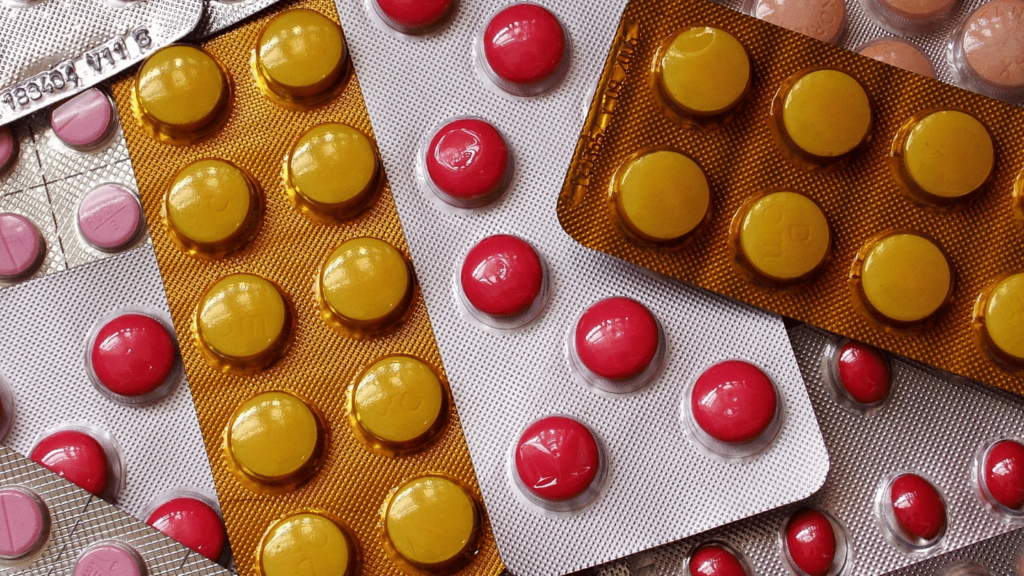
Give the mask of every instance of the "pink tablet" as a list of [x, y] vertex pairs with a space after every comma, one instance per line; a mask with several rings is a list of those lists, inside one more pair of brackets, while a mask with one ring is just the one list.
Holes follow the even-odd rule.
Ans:
[[890, 391], [891, 377], [888, 364], [885, 359], [877, 349], [855, 341], [849, 341], [840, 348], [837, 361], [840, 383], [851, 399], [861, 404], [870, 405], [879, 403], [887, 397]]
[[526, 312], [540, 296], [543, 283], [544, 269], [538, 254], [530, 244], [521, 238], [510, 235], [496, 235], [483, 239], [468, 252], [461, 269], [460, 280], [463, 293], [471, 306], [486, 315], [497, 317], [510, 317]]
[[837, 539], [833, 527], [826, 516], [817, 510], [804, 510], [794, 515], [786, 525], [785, 536], [786, 551], [794, 566], [808, 576], [824, 576], [830, 572], [835, 561], [837, 550]]
[[82, 237], [90, 244], [103, 251], [118, 251], [132, 244], [139, 234], [143, 220], [141, 205], [135, 195], [121, 186], [114, 184], [104, 184], [87, 193], [79, 207], [77, 222]]
[[15, 561], [31, 556], [40, 550], [45, 544], [50, 534], [50, 516], [46, 504], [34, 493], [16, 486], [0, 487], [0, 560]]
[[17, 155], [18, 149], [17, 142], [8, 126], [0, 127], [0, 176], [4, 175], [17, 163]]
[[540, 94], [554, 86], [564, 75], [568, 67], [569, 53], [568, 39], [564, 27], [554, 14], [542, 6], [526, 2], [518, 2], [498, 12], [488, 23], [482, 37], [483, 57], [482, 63], [490, 78], [501, 88], [516, 95], [529, 96]]
[[597, 441], [588, 428], [576, 420], [562, 416], [549, 416], [533, 423], [523, 432], [516, 446], [515, 457], [516, 472], [521, 483], [530, 493], [545, 500], [556, 501], [567, 501], [579, 497], [590, 488], [598, 474], [600, 463], [600, 452]]
[[386, 24], [403, 33], [413, 34], [430, 32], [442, 26], [450, 17], [455, 7], [455, 0], [373, 0], [378, 13]]
[[0, 280], [13, 281], [29, 276], [38, 270], [44, 259], [46, 250], [45, 243], [36, 225], [27, 218], [19, 214], [11, 213], [0, 213]]
[[946, 524], [946, 514], [945, 503], [936, 489], [926, 479], [914, 474], [902, 474], [891, 483], [889, 497], [892, 512], [899, 527], [909, 538], [929, 543], [941, 536]]
[[113, 106], [107, 95], [97, 88], [90, 88], [52, 109], [50, 116], [50, 123], [55, 135], [66, 145], [77, 150], [91, 150], [107, 142], [117, 121]]
[[699, 427], [712, 438], [718, 441], [732, 444], [752, 441], [764, 433], [775, 418], [778, 402], [777, 392], [771, 379], [755, 365], [739, 360], [728, 360], [708, 368], [696, 381], [690, 398], [693, 417]]
[[1010, 510], [1019, 511], [1024, 507], [1024, 447], [1019, 442], [1011, 440], [1004, 440], [996, 443], [988, 451], [984, 459], [982, 467], [982, 479], [985, 490], [996, 503]]
[[574, 335], [575, 351], [584, 366], [599, 377], [610, 380], [624, 380], [638, 376], [648, 368], [654, 360], [660, 344], [660, 332], [657, 321], [646, 307], [632, 299], [621, 297], [612, 297], [595, 303], [584, 312], [577, 323]]

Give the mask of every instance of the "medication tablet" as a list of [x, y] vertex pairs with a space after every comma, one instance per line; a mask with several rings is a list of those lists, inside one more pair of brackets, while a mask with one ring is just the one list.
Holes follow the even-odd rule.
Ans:
[[17, 561], [30, 557], [43, 548], [50, 536], [51, 520], [49, 510], [44, 501], [31, 491], [15, 486], [0, 487], [0, 561]]
[[141, 66], [135, 80], [134, 95], [143, 123], [158, 140], [174, 143], [190, 143], [212, 133], [227, 118], [231, 90], [229, 80], [222, 66], [206, 50], [186, 45], [170, 45], [151, 54]]
[[516, 316], [528, 312], [540, 300], [545, 281], [545, 270], [538, 253], [529, 243], [518, 237], [510, 235], [495, 235], [484, 239], [471, 248], [464, 260], [460, 275], [460, 284], [463, 295], [471, 307], [486, 315], [499, 318]]
[[958, 110], [935, 110], [912, 118], [900, 128], [896, 135], [891, 162], [893, 173], [911, 199], [930, 206], [945, 207], [968, 202], [979, 195], [990, 180], [995, 169], [995, 151], [994, 140], [986, 127], [972, 115]]
[[411, 308], [414, 292], [414, 280], [410, 266], [403, 254], [390, 244], [379, 239], [365, 237], [346, 241], [333, 251], [322, 265], [319, 276], [318, 287], [322, 315], [327, 322], [347, 335], [359, 337], [378, 335], [391, 331], [403, 322]]
[[755, 0], [752, 4], [751, 15], [771, 23], [825, 42], [837, 44], [845, 29], [846, 20], [844, 0]]
[[691, 392], [690, 401], [693, 418], [702, 431], [717, 441], [732, 444], [750, 442], [765, 433], [776, 418], [778, 405], [778, 393], [772, 380], [756, 366], [740, 360], [728, 360], [714, 365], [703, 372], [697, 379]]
[[959, 5], [959, 0], [862, 0], [868, 14], [880, 23], [884, 27], [896, 33], [906, 35], [918, 35], [933, 31], [945, 24], [951, 17]]
[[137, 197], [122, 186], [114, 184], [104, 184], [88, 192], [79, 206], [77, 217], [78, 228], [82, 236], [89, 244], [102, 251], [113, 252], [121, 250], [132, 244], [139, 236], [144, 223], [142, 207]]
[[614, 215], [626, 232], [643, 242], [666, 247], [680, 246], [697, 233], [710, 217], [711, 197], [709, 184], [701, 167], [689, 157], [673, 150], [658, 150], [633, 157], [620, 166], [613, 178], [613, 205]]
[[244, 246], [255, 234], [259, 226], [262, 213], [262, 198], [259, 187], [249, 174], [232, 162], [216, 159], [206, 159], [196, 161], [184, 167], [174, 177], [165, 197], [165, 211], [168, 227], [175, 239], [188, 250], [204, 256], [211, 257], [227, 254]]
[[839, 383], [852, 400], [862, 405], [875, 405], [883, 401], [890, 393], [891, 375], [888, 363], [885, 358], [877, 349], [855, 341], [847, 341], [837, 352], [836, 363]]
[[782, 144], [783, 150], [798, 162], [812, 167], [826, 165], [847, 157], [863, 146], [868, 139], [872, 125], [872, 109], [868, 95], [861, 83], [845, 72], [833, 69], [816, 69], [811, 71], [798, 73], [789, 79], [773, 101], [770, 125]]
[[138, 553], [128, 545], [114, 541], [108, 541], [90, 547], [77, 558], [72, 576], [146, 576], [148, 572], [144, 561]]
[[485, 73], [499, 88], [518, 96], [536, 96], [550, 89], [561, 80], [567, 70], [570, 57], [569, 44], [566, 31], [556, 16], [544, 7], [529, 2], [519, 2], [503, 9], [491, 18], [480, 41], [482, 45], [482, 54], [477, 54], [478, 60]]
[[158, 506], [147, 516], [146, 524], [210, 560], [216, 562], [223, 556], [227, 539], [223, 523], [219, 515], [209, 504], [195, 497], [182, 496], [169, 499]]
[[824, 267], [831, 249], [832, 240], [830, 228], [824, 213], [814, 201], [799, 193], [786, 191], [764, 193], [745, 202], [737, 214], [733, 224], [735, 232], [730, 234], [737, 260], [745, 270], [755, 278], [768, 284], [785, 285], [797, 283], [809, 279]]
[[[608, 392], [623, 392], [635, 390], [649, 382], [654, 375], [650, 368], [656, 368], [658, 358], [664, 347], [662, 331], [657, 320], [645, 306], [629, 298], [614, 297], [602, 300], [588, 307], [577, 321], [572, 338], [570, 350], [574, 364], [578, 362], [582, 371], [591, 373], [595, 378], [584, 377], [588, 383]], [[646, 376], [637, 382], [628, 382], [642, 376]]]
[[99, 330], [92, 342], [90, 354], [90, 367], [97, 384], [116, 396], [142, 399], [151, 396], [168, 382], [177, 361], [177, 351], [174, 339], [163, 324], [150, 316], [139, 314], [123, 314], [105, 323]]
[[312, 476], [317, 470], [325, 449], [325, 428], [318, 416], [305, 401], [288, 392], [273, 391], [260, 394], [246, 401], [236, 409], [229, 423], [226, 435], [227, 452], [240, 472], [255, 482], [269, 486], [295, 484]]
[[90, 88], [52, 109], [50, 113], [50, 125], [55, 136], [68, 147], [84, 151], [92, 150], [104, 144], [112, 135], [116, 122], [116, 115], [111, 101], [105, 93], [96, 88]]
[[855, 280], [859, 277], [859, 282], [855, 287], [856, 293], [869, 313], [879, 321], [898, 327], [906, 327], [926, 321], [937, 315], [951, 299], [954, 287], [954, 276], [952, 266], [942, 249], [933, 240], [914, 232], [893, 232], [869, 242], [858, 256], [851, 274]]
[[1012, 440], [1003, 440], [996, 443], [989, 448], [984, 456], [981, 471], [981, 478], [984, 495], [996, 504], [1013, 512], [1020, 512], [1024, 505], [1024, 445]]
[[666, 106], [683, 119], [701, 123], [718, 119], [735, 109], [749, 89], [751, 81], [751, 65], [749, 56], [741, 43], [732, 34], [717, 28], [705, 26], [686, 29], [678, 32], [667, 40], [660, 49], [655, 71], [658, 95]]
[[255, 69], [264, 86], [274, 95], [288, 102], [311, 104], [320, 102], [329, 97], [344, 78], [348, 69], [347, 50], [341, 28], [336, 23], [320, 13], [309, 9], [293, 9], [281, 13], [269, 21], [258, 37], [255, 52]]
[[415, 449], [434, 439], [446, 421], [447, 398], [443, 384], [435, 371], [425, 363], [411, 356], [395, 355], [380, 359], [365, 370], [356, 382], [352, 396], [354, 420], [360, 431], [375, 443], [381, 443], [391, 450]]
[[53, 433], [41, 440], [33, 449], [30, 456], [32, 460], [96, 496], [102, 497], [107, 492], [111, 469], [105, 450], [97, 440], [90, 435], [76, 430], [62, 430]]
[[207, 289], [200, 300], [196, 317], [196, 338], [206, 360], [215, 366], [231, 371], [246, 371], [264, 369], [282, 356], [290, 343], [292, 333], [293, 313], [282, 291], [275, 283], [256, 275], [241, 273], [226, 276], [218, 280]]
[[455, 10], [457, 4], [456, 0], [372, 0], [371, 4], [383, 21], [389, 26], [405, 34], [425, 34], [436, 30], [446, 24]]
[[717, 544], [706, 544], [697, 549], [688, 559], [689, 576], [748, 576], [748, 570], [732, 551], [724, 546]]
[[576, 502], [574, 508], [578, 508], [593, 500], [599, 487], [598, 475], [603, 465], [601, 449], [595, 436], [586, 426], [575, 420], [564, 416], [549, 416], [534, 422], [525, 429], [517, 442], [514, 457], [515, 472], [518, 484], [532, 495], [544, 501], [567, 502], [584, 497], [584, 501]]
[[824, 514], [816, 510], [802, 510], [789, 519], [785, 529], [785, 549], [788, 559], [801, 576], [825, 576], [831, 572], [836, 561], [837, 551], [837, 538], [833, 525]]
[[958, 36], [954, 38], [953, 54], [956, 67], [962, 78], [969, 87], [986, 95], [1016, 102], [1024, 97], [1024, 0], [994, 0], [982, 4], [974, 10], [957, 31]]
[[381, 185], [381, 171], [379, 158], [373, 144], [365, 134], [351, 126], [339, 123], [327, 123], [309, 128], [294, 145], [286, 161], [286, 178], [287, 192], [302, 212], [315, 218], [336, 221], [352, 218], [368, 208], [376, 201]]
[[0, 176], [4, 175], [17, 164], [18, 152], [18, 143], [11, 131], [9, 126], [0, 126]]
[[946, 526], [946, 507], [941, 495], [928, 481], [915, 474], [902, 474], [891, 482], [887, 496], [889, 506], [896, 522], [896, 528], [900, 531], [902, 536], [918, 547], [930, 545], [942, 535]]
[[975, 307], [975, 326], [981, 337], [982, 345], [998, 359], [1016, 367], [1024, 366], [1024, 272], [1005, 276], [994, 283], [982, 294]]
[[357, 572], [357, 552], [347, 533], [333, 520], [317, 513], [300, 513], [285, 518], [273, 524], [264, 536], [259, 549], [259, 571], [262, 576], [291, 576], [304, 573], [329, 576], [349, 576]]
[[887, 37], [868, 42], [860, 46], [857, 50], [859, 54], [926, 77], [935, 78], [935, 71], [932, 63], [928, 56], [916, 45], [901, 38]]
[[384, 532], [387, 543], [399, 559], [420, 570], [443, 569], [453, 572], [472, 558], [480, 528], [480, 519], [477, 503], [467, 489], [452, 480], [440, 476], [428, 475], [413, 479], [400, 486], [390, 497], [384, 513]]
[[510, 183], [512, 174], [512, 158], [509, 146], [501, 133], [491, 123], [475, 118], [462, 118], [447, 123], [432, 136], [424, 158], [427, 179], [432, 190], [446, 203], [463, 208], [484, 206], [494, 201], [506, 191]]
[[33, 222], [21, 215], [12, 213], [0, 213], [0, 280], [11, 281], [22, 279], [34, 273], [42, 265], [46, 252], [46, 244], [39, 230]]

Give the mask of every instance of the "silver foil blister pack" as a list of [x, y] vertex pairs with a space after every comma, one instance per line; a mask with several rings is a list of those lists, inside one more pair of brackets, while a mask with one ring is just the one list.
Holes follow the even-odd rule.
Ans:
[[209, 37], [249, 17], [274, 4], [280, 0], [202, 0], [203, 8], [203, 14], [191, 37], [197, 39]]
[[141, 519], [147, 506], [159, 495], [184, 488], [214, 499], [215, 487], [187, 382], [178, 357], [177, 368], [171, 375], [175, 382], [167, 395], [147, 405], [135, 406], [114, 402], [93, 385], [87, 365], [90, 336], [97, 326], [117, 312], [146, 314], [170, 328], [170, 314], [152, 246], [144, 245], [118, 256], [62, 273], [23, 283], [0, 292], [0, 310], [4, 310], [4, 322], [0, 332], [0, 375], [12, 390], [16, 407], [13, 427], [4, 444], [27, 456], [46, 431], [71, 424], [109, 433], [119, 447], [124, 468], [123, 488], [113, 501], [121, 509]]
[[0, 126], [35, 112], [109, 78], [139, 62], [154, 50], [183, 38], [195, 28], [203, 11], [202, 0], [5, 0], [0, 6], [0, 90]]
[[[1024, 403], [1017, 397], [898, 358], [892, 359], [892, 392], [881, 410], [867, 415], [843, 407], [823, 377], [822, 359], [835, 336], [803, 324], [790, 330], [790, 337], [830, 455], [831, 469], [824, 487], [807, 500], [600, 568], [598, 574], [654, 575], [684, 574], [687, 558], [699, 546], [710, 541], [725, 542], [743, 555], [757, 574], [791, 574], [783, 553], [780, 536], [790, 516], [804, 508], [815, 508], [834, 516], [845, 534], [851, 552], [841, 575], [876, 575], [901, 570], [899, 574], [941, 574], [938, 566], [948, 567], [970, 558], [969, 547], [1000, 535], [1017, 543], [1024, 536], [1017, 525], [994, 513], [984, 502], [975, 479], [974, 458], [980, 447], [998, 438], [1024, 436]], [[911, 554], [889, 542], [874, 510], [875, 493], [887, 477], [900, 472], [912, 472], [930, 479], [946, 500], [948, 528], [939, 545], [924, 554]], [[1014, 556], [1016, 548], [1000, 551], [992, 557]], [[993, 574], [1013, 574], [989, 566]]]
[[[672, 541], [807, 497], [819, 488], [828, 469], [828, 459], [780, 318], [650, 274], [623, 262], [585, 249], [562, 232], [553, 207], [573, 149], [560, 144], [575, 141], [582, 118], [583, 98], [597, 76], [624, 2], [583, 3], [567, 0], [545, 2], [567, 28], [573, 50], [567, 78], [549, 94], [531, 99], [507, 98], [488, 89], [473, 67], [475, 33], [507, 1], [463, 2], [448, 27], [425, 38], [405, 39], [384, 31], [363, 2], [337, 3], [424, 294], [503, 560], [513, 574], [563, 574]], [[686, 432], [680, 415], [685, 387], [711, 364], [729, 358], [746, 359], [766, 369], [780, 389], [786, 415], [780, 434], [767, 452], [745, 463], [725, 462], [702, 453]], [[584, 309], [602, 298], [618, 295], [631, 297], [648, 306], [662, 324], [667, 340], [665, 372], [641, 392], [620, 397], [601, 395], [575, 381], [564, 351], [567, 332]], [[608, 482], [594, 503], [577, 512], [543, 513], [524, 503], [509, 473], [509, 455], [521, 431], [531, 422], [553, 413], [570, 416], [590, 427], [603, 443], [608, 459]], [[508, 139], [516, 170], [511, 189], [492, 207], [460, 211], [439, 206], [417, 183], [416, 160], [419, 143], [443, 120], [469, 115], [487, 119]], [[489, 329], [468, 317], [452, 284], [465, 254], [477, 241], [494, 234], [514, 234], [528, 241], [540, 254], [549, 272], [549, 300], [539, 316], [526, 326], [509, 330]]]
[[[132, 551], [145, 567], [149, 576], [203, 576], [228, 575], [228, 571], [152, 529], [101, 499], [68, 482], [8, 448], [0, 446], [0, 491], [17, 490], [32, 496], [45, 507], [44, 517], [48, 517], [48, 534], [39, 534], [45, 541], [38, 550], [24, 560], [0, 563], [0, 574], [35, 576], [83, 574], [123, 574], [111, 566], [107, 572], [86, 570], [87, 553], [99, 547], [112, 546]], [[24, 522], [19, 525], [10, 525], [8, 529], [25, 530], [29, 528]], [[103, 569], [107, 563], [101, 561], [98, 568]], [[95, 570], [98, 565], [88, 564]], [[83, 566], [77, 566], [81, 559]]]

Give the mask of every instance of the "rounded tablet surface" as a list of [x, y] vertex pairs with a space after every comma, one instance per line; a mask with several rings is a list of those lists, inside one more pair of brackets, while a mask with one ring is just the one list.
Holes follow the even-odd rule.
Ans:
[[427, 176], [435, 189], [442, 194], [442, 198], [452, 204], [475, 207], [488, 203], [501, 194], [508, 185], [511, 166], [509, 148], [503, 136], [493, 125], [481, 119], [467, 118], [452, 121], [437, 131], [431, 139], [425, 158]]
[[94, 340], [90, 355], [91, 366], [99, 383], [113, 393], [121, 396], [138, 397], [152, 393], [165, 383], [172, 373], [177, 357], [175, 341], [164, 325], [152, 317], [141, 314], [124, 314], [109, 321], [101, 327]]
[[747, 570], [734, 553], [722, 546], [715, 544], [707, 544], [697, 549], [691, 556], [689, 560], [689, 576], [748, 576]]
[[170, 499], [158, 506], [146, 519], [146, 524], [210, 560], [216, 562], [222, 557], [226, 542], [226, 535], [222, 520], [216, 511], [207, 503], [197, 498], [184, 496]]
[[210, 54], [200, 48], [184, 45], [172, 45], [158, 50], [149, 56], [140, 68], [135, 81], [135, 93], [141, 114], [157, 133], [171, 138], [188, 140], [200, 137], [210, 132], [228, 111], [230, 85], [221, 66]]
[[829, 224], [822, 210], [814, 201], [799, 193], [786, 191], [779, 191], [766, 194], [747, 206], [739, 228], [739, 246], [744, 264], [750, 268], [754, 275], [767, 281], [785, 283], [805, 279], [821, 268], [828, 256], [832, 240]]
[[108, 251], [117, 251], [132, 243], [138, 236], [143, 223], [142, 207], [134, 194], [123, 187], [115, 184], [104, 184], [88, 192], [79, 207], [77, 218], [78, 227], [82, 236], [88, 243], [101, 250]]
[[889, 28], [907, 35], [920, 34], [928, 32], [940, 27], [948, 20], [959, 5], [958, 0], [875, 0], [871, 7], [876, 12], [875, 16]]
[[387, 24], [403, 32], [410, 33], [415, 33], [419, 31], [430, 31], [448, 18], [454, 8], [455, 0], [373, 0], [379, 13]]
[[354, 127], [339, 123], [327, 123], [312, 127], [302, 135], [293, 147], [288, 159], [287, 169], [288, 187], [299, 204], [320, 215], [342, 219], [352, 217], [368, 207], [369, 203], [375, 199], [380, 177], [380, 169], [378, 157], [373, 145], [367, 136]]
[[107, 490], [110, 473], [110, 468], [105, 451], [98, 441], [88, 434], [74, 430], [62, 430], [53, 433], [41, 440], [32, 451], [30, 457], [35, 462], [93, 494], [102, 497]]
[[55, 136], [69, 147], [81, 150], [88, 150], [104, 143], [110, 135], [116, 119], [112, 103], [105, 93], [96, 88], [90, 88], [52, 109], [50, 113], [50, 124]]
[[571, 418], [560, 416], [550, 416], [541, 419], [528, 426], [517, 442], [514, 461], [517, 476], [524, 487], [535, 496], [551, 501], [567, 501], [580, 496], [590, 488], [597, 476], [601, 463], [601, 455], [597, 441], [593, 434], [586, 426]]
[[78, 557], [74, 567], [73, 576], [146, 576], [147, 570], [144, 561], [135, 550], [125, 544], [110, 542], [88, 548], [85, 552]]
[[778, 394], [772, 381], [765, 373], [752, 364], [739, 360], [727, 360], [714, 365], [703, 372], [695, 382], [690, 399], [693, 416], [697, 424], [703, 431], [716, 440], [727, 443], [741, 443], [753, 440], [766, 431], [777, 413]]
[[17, 163], [18, 145], [8, 126], [2, 126], [0, 129], [0, 176], [2, 176]]
[[840, 383], [849, 396], [855, 401], [861, 404], [870, 405], [879, 403], [888, 396], [891, 384], [891, 376], [888, 364], [885, 359], [877, 349], [855, 341], [849, 341], [840, 348], [837, 360], [838, 372]]
[[396, 355], [386, 357], [377, 361], [364, 371], [355, 385], [353, 397], [353, 412], [358, 426], [371, 437], [390, 444], [400, 444], [430, 439], [423, 436], [437, 432], [437, 424], [443, 416], [442, 411], [445, 405], [445, 392], [439, 376], [430, 366], [411, 356]]
[[461, 267], [460, 280], [462, 291], [471, 306], [487, 315], [498, 317], [509, 317], [527, 311], [540, 295], [545, 272], [539, 256], [534, 248], [526, 241], [511, 235], [495, 235], [484, 239], [471, 248]]
[[889, 502], [899, 528], [911, 538], [927, 541], [933, 540], [941, 534], [946, 525], [946, 509], [942, 498], [935, 488], [926, 480], [916, 474], [904, 474], [897, 477], [891, 484], [889, 494]]
[[845, 72], [831, 69], [818, 69], [803, 74], [793, 81], [783, 97], [781, 129], [798, 151], [819, 159], [828, 160], [848, 154], [865, 142], [870, 132], [872, 121], [871, 105], [866, 91], [858, 81]]
[[861, 290], [866, 302], [877, 316], [884, 321], [907, 324], [924, 321], [939, 311], [951, 297], [954, 279], [952, 267], [942, 250], [931, 240], [916, 233], [896, 232], [877, 240], [867, 248], [861, 272]]
[[414, 566], [425, 567], [447, 564], [458, 560], [474, 546], [479, 528], [478, 509], [473, 497], [462, 485], [443, 477], [430, 475], [416, 478], [401, 485], [391, 497], [385, 512], [385, 532], [390, 545], [399, 556]]
[[574, 334], [575, 352], [585, 367], [598, 376], [611, 380], [621, 380], [634, 377], [645, 371], [654, 360], [659, 347], [661, 337], [657, 320], [645, 306], [629, 298], [615, 297], [602, 300], [589, 307], [582, 315], [577, 323]]
[[236, 249], [249, 240], [256, 227], [260, 209], [259, 190], [246, 172], [231, 162], [217, 159], [202, 159], [187, 165], [176, 174], [168, 190], [165, 202], [165, 209], [168, 225], [174, 235], [184, 244], [201, 252], [212, 253]]
[[808, 576], [824, 576], [829, 573], [834, 563], [837, 550], [837, 538], [832, 524], [824, 514], [815, 510], [804, 510], [791, 517], [786, 526], [785, 535], [786, 549], [795, 567]]
[[283, 294], [276, 284], [257, 275], [240, 273], [223, 277], [210, 286], [201, 299], [198, 308], [196, 325], [198, 341], [203, 349], [225, 364], [239, 368], [266, 367], [284, 353], [291, 330], [291, 312]]
[[568, 49], [565, 31], [556, 16], [544, 7], [534, 4], [523, 2], [508, 6], [493, 17], [484, 31], [483, 48], [487, 66], [501, 79], [514, 84], [529, 85], [543, 82], [556, 74], [562, 66]]
[[26, 490], [12, 486], [0, 488], [0, 560], [14, 561], [35, 554], [45, 543], [50, 533], [50, 513], [44, 502], [36, 495]]
[[284, 518], [271, 526], [263, 538], [259, 552], [259, 568], [262, 576], [291, 576], [299, 574], [311, 574], [329, 576], [348, 576], [354, 573], [356, 566], [356, 553], [345, 531], [332, 520], [320, 514], [312, 513], [301, 513]]
[[35, 272], [43, 262], [46, 248], [45, 243], [38, 229], [34, 223], [22, 215], [11, 213], [0, 213], [0, 280], [16, 280], [27, 276]]
[[314, 471], [309, 468], [323, 450], [322, 427], [316, 415], [306, 402], [291, 393], [275, 391], [260, 394], [246, 401], [236, 409], [228, 426], [227, 435], [227, 450], [233, 461], [244, 474], [259, 482], [274, 483], [301, 479]]
[[1024, 506], [1024, 447], [1018, 442], [1011, 440], [1004, 440], [996, 443], [988, 451], [983, 461], [982, 478], [986, 490], [993, 500], [1000, 505], [1014, 511], [1020, 511]]
[[934, 66], [928, 56], [918, 47], [910, 42], [900, 38], [892, 37], [887, 37], [862, 45], [858, 50], [859, 54], [903, 69], [930, 78], [935, 78]]
[[993, 0], [978, 7], [968, 18], [960, 40], [968, 70], [981, 82], [996, 89], [1007, 90], [1021, 90], [1024, 86], [1024, 0]]
[[731, 34], [718, 28], [704, 26], [682, 30], [668, 40], [662, 50], [658, 77], [659, 87], [666, 101], [684, 115], [716, 115], [732, 109], [746, 93], [751, 81], [751, 68], [750, 59], [742, 44]]
[[336, 86], [347, 70], [346, 47], [341, 28], [333, 21], [319, 12], [307, 9], [293, 9], [280, 13], [268, 22], [257, 39], [256, 54], [256, 69], [271, 91], [289, 100], [303, 101], [311, 99], [318, 100]]
[[616, 212], [623, 225], [634, 234], [649, 242], [668, 245], [677, 244], [688, 237], [707, 219], [712, 204], [709, 184], [701, 167], [690, 158], [678, 152], [667, 150], [657, 150], [634, 158], [618, 169], [616, 178], [615, 201]]
[[379, 239], [364, 237], [346, 241], [333, 251], [323, 264], [319, 278], [319, 288], [323, 306], [332, 320], [339, 323], [348, 330], [369, 334], [382, 332], [392, 328], [402, 321], [412, 301], [414, 280], [407, 260], [393, 245]]
[[1017, 273], [1000, 280], [991, 290], [984, 305], [984, 330], [998, 350], [1010, 358], [1020, 363], [1024, 362], [1024, 273]]
[[980, 191], [989, 179], [995, 168], [995, 149], [992, 137], [985, 126], [971, 114], [957, 110], [940, 110], [929, 113], [915, 122], [907, 133], [902, 146], [903, 164], [909, 179], [908, 184], [921, 190], [926, 197], [930, 195], [943, 199], [956, 199]]
[[844, 32], [845, 24], [845, 6], [843, 0], [757, 0], [754, 5], [753, 15], [758, 18], [793, 31], [833, 44], [837, 43]]

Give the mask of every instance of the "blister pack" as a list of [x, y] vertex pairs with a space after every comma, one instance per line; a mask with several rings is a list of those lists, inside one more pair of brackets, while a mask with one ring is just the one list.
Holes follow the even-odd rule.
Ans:
[[164, 575], [199, 576], [228, 575], [228, 571], [149, 527], [81, 488], [63, 480], [46, 469], [5, 447], [0, 447], [0, 472], [4, 480], [0, 488], [0, 518], [2, 522], [0, 548], [0, 573], [33, 576], [56, 574], [75, 576], [115, 575], [122, 576], [160, 576]]
[[153, 51], [180, 39], [194, 30], [202, 13], [202, 0], [161, 0], [153, 1], [113, 0], [8, 0], [0, 4], [0, 45], [5, 46], [4, 57], [0, 65], [0, 126], [40, 110], [128, 69]]
[[[336, 12], [330, 0], [288, 1], [198, 46], [176, 45], [155, 53], [135, 74], [114, 86], [164, 282], [237, 565], [241, 574], [290, 575], [309, 569], [324, 574], [498, 574], [503, 570], [415, 275]], [[202, 81], [177, 84], [179, 73]]]
[[115, 106], [106, 86], [89, 89], [62, 103], [6, 126], [0, 127], [0, 246], [0, 288], [111, 256], [148, 242], [146, 224], [137, 193], [134, 175]]
[[224, 30], [231, 26], [240, 22], [277, 2], [279, 0], [202, 0], [203, 6], [202, 17], [190, 37], [198, 39], [206, 38]]
[[1024, 244], [1006, 240], [1020, 237], [1023, 222], [1013, 206], [1020, 201], [1024, 149], [1019, 144], [1024, 117], [1020, 109], [846, 51], [710, 3], [686, 0], [668, 3], [646, 0], [627, 6], [558, 202], [559, 219], [567, 232], [585, 245], [714, 291], [1010, 391], [1023, 392], [1024, 334], [1020, 304], [1024, 287]]
[[[1018, 397], [899, 358], [891, 358], [873, 348], [802, 324], [789, 332], [833, 464], [823, 489], [807, 500], [607, 566], [602, 573], [653, 574], [732, 574], [699, 571], [709, 558], [721, 558], [723, 548], [752, 574], [853, 575], [940, 573], [935, 566], [959, 564], [948, 560], [969, 558], [972, 545], [1006, 534], [1000, 542], [1020, 542], [1024, 489], [1024, 406]], [[1016, 561], [1016, 547], [997, 550], [1002, 566]], [[989, 562], [993, 574], [1011, 574]]]
[[[428, 306], [501, 553], [511, 572], [518, 574], [562, 574], [661, 544], [806, 497], [820, 486], [829, 464], [780, 320], [579, 247], [559, 228], [551, 208], [572, 151], [561, 141], [574, 138], [584, 109], [582, 98], [600, 67], [621, 2], [589, 3], [429, 2], [416, 4], [383, 0], [363, 3], [338, 2], [355, 62]], [[725, 405], [730, 406], [749, 426], [729, 426]], [[727, 394], [719, 386], [731, 377], [741, 384]]]
[[[4, 416], [13, 418], [13, 426], [4, 443], [137, 518], [178, 537], [213, 560], [227, 560], [229, 553], [215, 498], [214, 484], [171, 324], [167, 303], [152, 247], [145, 245], [104, 261], [0, 290], [0, 306], [4, 311], [4, 328], [0, 333], [0, 375], [13, 400], [1, 403]], [[178, 523], [167, 510], [179, 505], [194, 508], [193, 519]], [[173, 503], [173, 495], [187, 498]]]

